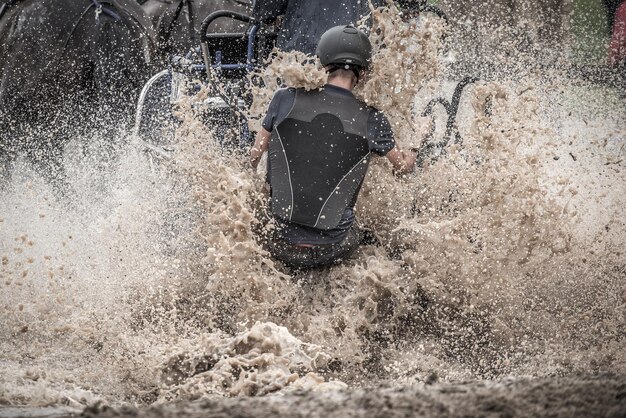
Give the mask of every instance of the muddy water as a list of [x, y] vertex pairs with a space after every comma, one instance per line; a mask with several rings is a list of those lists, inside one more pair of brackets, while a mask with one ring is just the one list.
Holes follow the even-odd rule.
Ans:
[[[320, 415], [343, 403], [356, 415], [371, 394], [371, 409], [387, 398], [391, 407], [453, 416], [480, 398], [482, 407], [523, 415], [545, 389], [564, 403], [592, 394], [606, 394], [606, 413], [623, 413], [626, 369], [626, 257], [623, 249], [626, 244], [626, 129], [623, 98], [616, 89], [574, 83], [557, 73], [479, 81], [464, 94], [458, 119], [462, 145], [451, 145], [444, 156], [403, 178], [394, 177], [385, 159], [374, 160], [356, 208], [361, 224], [373, 231], [380, 244], [365, 246], [342, 264], [305, 273], [290, 271], [270, 258], [262, 245], [268, 231], [263, 171], [252, 172], [240, 155], [222, 150], [188, 103], [181, 103], [176, 159], [155, 165], [129, 140], [117, 157], [104, 163], [98, 158], [106, 138], [74, 143], [66, 152], [67, 193], [60, 193], [19, 162], [0, 198], [0, 354], [0, 402], [6, 406], [92, 408], [90, 413], [102, 412], [102, 406], [170, 404], [160, 411], [170, 414], [220, 406], [231, 412], [278, 411], [289, 406]], [[394, 10], [375, 13], [372, 40], [377, 51], [372, 72], [355, 93], [388, 114], [401, 147], [418, 146], [431, 123], [418, 115], [434, 95], [452, 95], [442, 65], [441, 21], [403, 24]], [[260, 116], [279, 78], [291, 85], [313, 88], [324, 82], [324, 74], [300, 55], [279, 56], [262, 75], [268, 88], [257, 91], [251, 118]], [[593, 401], [573, 403], [589, 411]], [[361, 389], [381, 385], [390, 387], [369, 392]]]

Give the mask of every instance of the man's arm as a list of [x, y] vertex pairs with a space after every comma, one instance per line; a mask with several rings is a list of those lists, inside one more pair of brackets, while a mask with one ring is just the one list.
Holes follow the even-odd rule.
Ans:
[[393, 168], [396, 173], [400, 175], [409, 173], [413, 171], [415, 167], [416, 161], [417, 153], [413, 151], [405, 151], [399, 150], [397, 146], [396, 146], [385, 155], [388, 160], [392, 163]]
[[375, 109], [369, 114], [368, 125], [368, 133], [370, 144], [370, 150], [379, 155], [384, 155], [392, 164], [394, 171], [398, 174], [405, 174], [410, 172], [414, 169], [416, 161], [417, 153], [410, 151], [401, 151], [395, 142], [392, 127], [385, 115], [381, 112]]
[[250, 151], [250, 162], [253, 168], [256, 169], [263, 154], [268, 149], [269, 141], [271, 134], [270, 132], [263, 128], [261, 128], [256, 137], [254, 145]]

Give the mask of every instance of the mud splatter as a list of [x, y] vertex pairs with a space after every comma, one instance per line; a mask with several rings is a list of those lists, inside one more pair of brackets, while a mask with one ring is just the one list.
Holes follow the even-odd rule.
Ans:
[[[189, 104], [181, 103], [176, 157], [155, 167], [131, 143], [106, 167], [90, 165], [82, 149], [69, 150], [65, 161], [74, 198], [60, 197], [26, 167], [17, 165], [10, 184], [0, 192], [0, 311], [0, 403], [11, 405], [83, 405], [132, 403], [138, 405], [221, 396], [282, 394], [298, 388], [330, 390], [337, 397], [345, 396], [337, 387], [360, 388], [392, 382], [396, 385], [490, 379], [626, 373], [624, 350], [626, 289], [623, 247], [626, 243], [624, 163], [625, 128], [620, 99], [615, 90], [594, 91], [598, 107], [590, 112], [576, 87], [567, 86], [556, 92], [541, 77], [477, 82], [462, 97], [458, 124], [461, 143], [451, 143], [444, 155], [404, 178], [394, 177], [385, 159], [374, 160], [356, 208], [361, 225], [371, 229], [381, 244], [365, 246], [342, 265], [296, 274], [271, 259], [264, 248], [267, 215], [263, 172], [251, 172], [241, 154], [223, 151]], [[376, 49], [372, 73], [356, 93], [388, 114], [401, 147], [420, 145], [432, 122], [420, 112], [435, 94], [452, 94], [443, 77], [440, 56], [442, 23], [437, 20], [404, 23], [394, 8], [373, 13], [372, 41]], [[259, 117], [275, 86], [285, 84], [312, 88], [324, 82], [324, 74], [313, 60], [301, 55], [279, 55], [262, 75], [266, 88], [254, 91], [258, 101], [251, 114]], [[563, 384], [578, 387], [575, 377]]]

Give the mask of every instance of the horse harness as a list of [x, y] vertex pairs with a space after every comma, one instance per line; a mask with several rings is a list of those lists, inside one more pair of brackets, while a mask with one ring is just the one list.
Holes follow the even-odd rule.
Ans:
[[[116, 22], [120, 21], [121, 19], [120, 15], [110, 8], [105, 6], [105, 4], [111, 5], [111, 1], [105, 0], [106, 1], [90, 0], [90, 3], [81, 14], [74, 24], [65, 41], [63, 46], [62, 51], [66, 50], [71, 40], [74, 33], [85, 16], [92, 8], [95, 8], [95, 18], [96, 26], [99, 26], [101, 22], [100, 19], [100, 15], [103, 13], [112, 18]], [[60, 54], [56, 61], [61, 59]], [[49, 62], [47, 67], [50, 67], [51, 62]]]
[[[192, 42], [196, 43], [196, 38], [197, 36], [194, 24], [195, 17], [194, 7], [193, 3], [198, 0], [157, 0], [163, 3], [169, 4], [169, 6], [161, 17], [158, 30], [161, 44], [167, 44], [171, 34], [171, 29], [173, 25], [179, 18], [183, 10], [186, 8], [189, 18], [189, 32]], [[235, 3], [246, 6], [253, 6], [253, 0], [230, 0]]]
[[96, 0], [91, 0], [91, 5], [87, 9], [88, 11], [91, 7], [95, 7], [95, 19], [97, 23], [99, 23], [100, 14], [104, 13], [110, 17], [115, 21], [121, 20], [120, 16], [111, 9], [104, 6], [103, 2]]

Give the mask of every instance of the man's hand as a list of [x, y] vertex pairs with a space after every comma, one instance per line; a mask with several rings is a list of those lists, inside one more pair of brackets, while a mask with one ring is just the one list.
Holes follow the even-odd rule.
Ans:
[[386, 154], [387, 159], [392, 163], [393, 168], [396, 173], [400, 175], [409, 173], [413, 171], [415, 167], [417, 155], [417, 152], [413, 151], [406, 151], [400, 150], [396, 147], [395, 147]]

